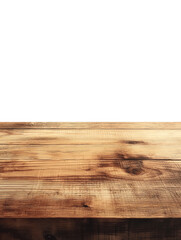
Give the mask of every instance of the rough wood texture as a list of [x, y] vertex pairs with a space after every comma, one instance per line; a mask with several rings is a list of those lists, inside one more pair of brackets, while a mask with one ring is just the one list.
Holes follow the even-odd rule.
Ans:
[[117, 122], [0, 122], [0, 128], [6, 128], [4, 129], [11, 128], [31, 128], [29, 129], [36, 128], [52, 128], [69, 129], [73, 128], [74, 129], [125, 129], [181, 129], [181, 123], [179, 122], [171, 122], [173, 123], [167, 122]]
[[0, 220], [0, 239], [3, 240], [181, 240], [181, 219], [113, 219], [4, 219]]
[[0, 123], [0, 218], [107, 218], [181, 218], [181, 123], [176, 123]]

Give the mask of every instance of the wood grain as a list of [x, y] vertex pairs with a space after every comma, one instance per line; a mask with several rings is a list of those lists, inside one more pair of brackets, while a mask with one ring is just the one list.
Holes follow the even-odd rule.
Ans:
[[181, 129], [181, 123], [179, 122], [0, 122], [0, 128], [6, 128], [4, 129], [15, 128], [21, 128], [25, 129], [30, 128], [30, 129], [35, 128], [44, 128], [69, 129], [153, 129]]
[[0, 129], [0, 145], [100, 145], [105, 144], [103, 145], [117, 144], [117, 146], [124, 148], [124, 144], [128, 144], [132, 145], [136, 144], [141, 145], [145, 145], [149, 144], [152, 145], [156, 145], [167, 146], [174, 145], [174, 147], [180, 146], [181, 140], [181, 130], [119, 130], [99, 129], [101, 130], [93, 129], [72, 129], [68, 130], [52, 129]]
[[175, 123], [52, 123], [0, 123], [0, 218], [116, 218], [120, 219], [131, 218], [181, 218], [181, 123]]
[[139, 158], [139, 156], [155, 160], [181, 160], [181, 149], [179, 143], [173, 147], [172, 145], [166, 144], [158, 144], [153, 145], [148, 143], [144, 145], [145, 144], [132, 143], [134, 144], [126, 143], [116, 143], [114, 144], [104, 144], [92, 145], [94, 144], [86, 145], [46, 145], [48, 144], [42, 145], [0, 145], [0, 159], [5, 160], [34, 160], [44, 160], [48, 159], [57, 160], [79, 160], [81, 159], [86, 160], [99, 159], [103, 155], [107, 159], [119, 159], [119, 153], [124, 155], [125, 157], [134, 159]]

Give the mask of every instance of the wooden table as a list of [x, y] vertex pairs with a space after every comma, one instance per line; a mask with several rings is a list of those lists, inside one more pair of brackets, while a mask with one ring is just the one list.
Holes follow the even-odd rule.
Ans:
[[181, 123], [0, 123], [0, 240], [58, 240], [95, 239], [128, 240], [157, 239], [181, 239], [181, 127]]

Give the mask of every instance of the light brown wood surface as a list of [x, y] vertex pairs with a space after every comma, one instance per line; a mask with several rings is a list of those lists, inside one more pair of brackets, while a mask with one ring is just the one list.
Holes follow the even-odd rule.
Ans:
[[181, 123], [0, 123], [0, 218], [107, 218], [181, 218]]

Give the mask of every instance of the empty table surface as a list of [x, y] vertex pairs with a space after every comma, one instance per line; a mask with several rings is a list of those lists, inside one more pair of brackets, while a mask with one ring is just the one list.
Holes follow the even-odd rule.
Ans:
[[0, 218], [122, 218], [181, 218], [181, 123], [0, 123]]

